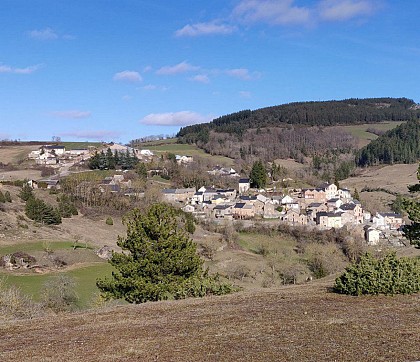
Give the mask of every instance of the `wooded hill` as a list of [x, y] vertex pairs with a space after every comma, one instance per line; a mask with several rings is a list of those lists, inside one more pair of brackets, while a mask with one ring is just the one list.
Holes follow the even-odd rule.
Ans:
[[209, 130], [221, 133], [235, 134], [241, 136], [246, 130], [251, 129], [292, 125], [319, 126], [328, 126], [373, 123], [385, 121], [405, 121], [415, 119], [420, 119], [420, 110], [413, 100], [405, 98], [368, 98], [366, 99], [349, 99], [338, 101], [308, 102], [299, 102], [258, 109], [253, 111], [245, 110], [220, 117], [209, 123], [188, 126], [181, 128], [177, 136], [181, 142], [187, 143], [208, 142]]
[[[338, 126], [347, 125], [370, 124], [386, 121], [390, 122], [413, 121], [420, 120], [420, 107], [412, 100], [405, 98], [370, 98], [368, 99], [350, 99], [338, 101], [312, 102], [293, 103], [260, 109], [254, 111], [246, 110], [217, 118], [209, 123], [194, 125], [182, 128], [178, 134], [179, 142], [195, 144], [212, 155], [221, 155], [250, 162], [256, 159], [271, 161], [277, 158], [292, 158], [302, 163], [308, 157], [326, 164], [333, 164], [332, 169], [338, 169], [342, 161], [354, 163], [354, 156], [358, 148], [357, 139]], [[412, 154], [404, 151], [399, 153], [395, 152], [392, 159], [396, 162], [409, 162], [417, 156], [407, 156], [403, 160], [395, 154]], [[362, 160], [372, 158], [372, 162], [383, 162], [379, 156], [367, 156], [363, 154], [360, 158], [360, 165], [369, 164]], [[323, 172], [322, 164], [318, 171]], [[374, 152], [369, 150], [368, 155]]]
[[356, 164], [361, 167], [382, 164], [405, 163], [416, 163], [420, 158], [420, 120], [411, 120], [408, 122], [400, 125], [386, 133], [370, 143], [358, 152], [356, 156]]

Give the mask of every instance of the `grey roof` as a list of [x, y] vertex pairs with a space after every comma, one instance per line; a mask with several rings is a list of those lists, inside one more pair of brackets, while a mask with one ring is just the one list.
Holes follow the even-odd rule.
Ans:
[[348, 211], [346, 210], [354, 210], [356, 206], [356, 204], [346, 203], [348, 204], [344, 204], [340, 206], [340, 209]]
[[164, 189], [161, 191], [165, 194], [175, 194], [176, 190], [177, 189]]
[[233, 206], [236, 208], [242, 208], [247, 204], [243, 203], [237, 203]]
[[239, 183], [249, 183], [250, 181], [250, 179], [248, 178], [240, 178], [239, 181]]

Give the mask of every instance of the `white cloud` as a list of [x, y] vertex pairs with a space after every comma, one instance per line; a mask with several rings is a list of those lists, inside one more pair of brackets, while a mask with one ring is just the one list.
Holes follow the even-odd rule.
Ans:
[[152, 91], [156, 90], [165, 91], [169, 89], [169, 88], [165, 86], [161, 86], [150, 84], [148, 84], [141, 88], [147, 91]]
[[50, 28], [44, 28], [46, 29], [37, 30], [33, 30], [28, 32], [29, 37], [39, 40], [55, 40], [59, 38], [58, 34]]
[[200, 123], [209, 122], [214, 118], [210, 116], [206, 116], [190, 111], [180, 111], [182, 112], [160, 113], [154, 114], [150, 114], [141, 119], [140, 123], [148, 125], [171, 126], [183, 126]]
[[250, 73], [250, 71], [248, 69], [244, 68], [238, 68], [234, 69], [230, 69], [225, 71], [226, 74], [232, 77], [234, 77], [243, 80], [251, 80], [256, 79], [260, 77], [260, 73], [256, 72]]
[[68, 132], [60, 133], [59, 136], [64, 137], [68, 137], [87, 140], [96, 140], [100, 141], [105, 140], [112, 140], [116, 139], [120, 137], [120, 133], [116, 131], [102, 130], [97, 130], [91, 131], [87, 130], [85, 131], [80, 131]]
[[113, 80], [119, 81], [136, 82], [140, 82], [142, 81], [142, 77], [141, 76], [138, 72], [134, 71], [130, 71], [126, 70], [126, 71], [119, 72], [114, 75]]
[[232, 16], [242, 22], [247, 23], [265, 22], [274, 25], [279, 25], [302, 24], [308, 23], [311, 19], [311, 12], [309, 8], [305, 7], [299, 7], [294, 5], [294, 0], [243, 0], [233, 9]]
[[202, 83], [206, 84], [210, 82], [210, 80], [208, 76], [204, 74], [199, 74], [190, 78], [191, 81]]
[[55, 111], [50, 113], [51, 116], [59, 118], [72, 119], [82, 119], [87, 118], [91, 116], [91, 112], [87, 111], [73, 110], [68, 110], [64, 111]]
[[371, 15], [376, 9], [375, 5], [372, 1], [362, 0], [322, 0], [319, 5], [321, 19], [329, 21], [338, 21], [347, 20], [355, 17]]
[[182, 62], [173, 66], [165, 66], [159, 69], [158, 69], [156, 73], [160, 75], [172, 75], [176, 74], [189, 72], [193, 71], [197, 71], [201, 68], [197, 66], [194, 66], [185, 61]]
[[23, 68], [18, 68], [0, 64], [0, 73], [4, 73], [23, 74], [30, 74], [34, 72], [40, 68], [42, 66], [40, 65], [36, 65], [30, 66]]
[[222, 24], [218, 24], [215, 22], [209, 22], [207, 23], [203, 23], [189, 24], [180, 29], [175, 32], [175, 35], [178, 37], [188, 36], [192, 37], [206, 35], [213, 35], [217, 34], [218, 35], [229, 34], [233, 33], [237, 28], [232, 26]]
[[247, 91], [240, 91], [239, 93], [240, 97], [249, 99], [250, 97], [251, 99], [251, 92]]
[[61, 35], [52, 29], [48, 27], [47, 28], [38, 30], [32, 30], [27, 32], [28, 36], [33, 39], [46, 41], [47, 40], [55, 40], [59, 39], [70, 40], [74, 40], [75, 36], [68, 34]]

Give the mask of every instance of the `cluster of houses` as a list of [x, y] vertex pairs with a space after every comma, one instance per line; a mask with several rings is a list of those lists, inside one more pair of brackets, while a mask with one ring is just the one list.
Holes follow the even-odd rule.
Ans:
[[37, 150], [32, 151], [28, 154], [29, 159], [35, 160], [36, 164], [40, 165], [49, 166], [53, 167], [60, 164], [60, 162], [64, 162], [68, 161], [79, 162], [89, 158], [91, 151], [88, 149], [76, 149], [66, 150], [65, 146], [55, 145], [43, 145]]
[[[90, 147], [87, 149], [74, 149], [66, 150], [64, 145], [43, 145], [37, 150], [31, 151], [28, 156], [28, 157], [37, 163], [35, 164], [53, 167], [59, 167], [60, 164], [65, 163], [77, 163], [88, 159], [93, 155], [95, 151], [100, 151], [100, 149], [105, 151], [109, 148], [114, 153], [118, 152], [123, 153], [127, 152], [131, 155], [135, 155], [140, 160], [144, 162], [149, 162], [156, 156], [151, 150], [143, 149], [142, 150], [115, 143], [114, 143], [104, 145], [99, 149], [95, 147]], [[186, 155], [175, 155], [176, 162], [181, 165], [186, 165], [193, 162], [193, 157]]]
[[210, 187], [201, 187], [198, 191], [193, 188], [179, 189], [163, 189], [163, 197], [165, 201], [182, 205], [183, 211], [192, 213], [198, 217], [217, 220], [250, 220], [258, 218], [274, 219], [292, 226], [310, 226], [324, 230], [346, 226], [357, 227], [361, 230], [370, 244], [375, 244], [389, 232], [398, 232], [404, 223], [401, 215], [393, 213], [378, 213], [374, 216], [364, 210], [360, 202], [353, 198], [349, 190], [345, 189], [338, 189], [336, 185], [327, 183], [315, 188], [293, 190], [288, 194], [263, 193], [254, 192], [250, 188], [249, 179], [239, 179], [238, 189], [217, 189]]

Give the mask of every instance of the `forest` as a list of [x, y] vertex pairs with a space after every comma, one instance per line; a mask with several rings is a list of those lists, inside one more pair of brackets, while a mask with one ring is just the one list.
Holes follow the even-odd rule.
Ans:
[[247, 129], [274, 127], [284, 127], [288, 125], [323, 126], [346, 125], [356, 124], [375, 123], [385, 121], [403, 121], [420, 119], [420, 110], [414, 101], [406, 98], [367, 98], [365, 99], [353, 99], [312, 102], [298, 102], [263, 108], [252, 111], [245, 110], [220, 117], [208, 123], [193, 125], [181, 128], [177, 135], [182, 143], [207, 143], [210, 132], [234, 134], [241, 138]]
[[361, 167], [383, 164], [404, 163], [415, 163], [420, 157], [420, 122], [417, 120], [412, 120], [404, 124], [402, 124], [387, 132], [371, 142], [356, 154], [356, 164]]

